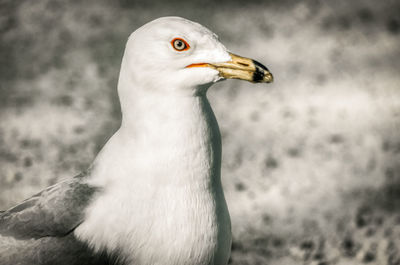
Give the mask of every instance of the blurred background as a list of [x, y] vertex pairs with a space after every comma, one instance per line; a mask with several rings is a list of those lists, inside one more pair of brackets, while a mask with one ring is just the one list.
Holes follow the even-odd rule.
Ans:
[[0, 209], [5, 209], [63, 178], [72, 176], [87, 168], [99, 150], [120, 124], [120, 112], [116, 89], [120, 64], [126, 40], [130, 33], [143, 24], [161, 16], [178, 15], [201, 23], [219, 35], [221, 41], [232, 52], [259, 60], [273, 72], [276, 81], [271, 85], [259, 85], [233, 80], [218, 83], [211, 88], [208, 95], [220, 125], [223, 139], [223, 182], [232, 219], [234, 237], [231, 264], [367, 264], [392, 265], [400, 263], [400, 1], [347, 0], [329, 1], [259, 1], [197, 0], [193, 1], [99, 0], [76, 1], [46, 0], [0, 0]]

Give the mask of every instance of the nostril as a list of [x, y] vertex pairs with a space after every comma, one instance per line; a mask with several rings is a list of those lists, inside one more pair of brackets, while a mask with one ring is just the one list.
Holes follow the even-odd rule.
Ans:
[[249, 64], [240, 62], [238, 62], [238, 64], [246, 67], [249, 67]]

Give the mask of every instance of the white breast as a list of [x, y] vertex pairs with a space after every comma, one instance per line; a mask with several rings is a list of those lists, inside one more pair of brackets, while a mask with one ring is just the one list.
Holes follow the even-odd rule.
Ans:
[[[231, 240], [230, 221], [220, 181], [220, 172], [221, 146], [218, 127], [206, 97], [188, 97], [170, 102], [164, 98], [157, 107], [159, 111], [152, 111], [151, 116], [136, 122], [141, 129], [133, 132], [122, 126], [105, 147], [95, 162], [92, 177], [92, 184], [104, 187], [104, 191], [87, 210], [85, 221], [76, 229], [75, 234], [81, 239], [86, 241], [97, 250], [119, 251], [127, 261], [133, 265], [162, 264], [219, 265], [226, 264], [229, 257]], [[169, 112], [163, 112], [165, 107]]]

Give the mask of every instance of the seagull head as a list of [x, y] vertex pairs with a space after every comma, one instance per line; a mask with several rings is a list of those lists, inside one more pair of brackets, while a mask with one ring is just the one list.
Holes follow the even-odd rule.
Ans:
[[179, 17], [164, 17], [149, 22], [132, 33], [127, 42], [121, 70], [120, 82], [127, 82], [143, 89], [157, 91], [167, 89], [173, 91], [185, 91], [192, 94], [203, 93], [212, 83], [229, 78], [240, 79], [256, 83], [268, 83], [273, 81], [273, 76], [266, 67], [254, 60], [230, 53], [218, 39], [217, 35], [198, 23]]

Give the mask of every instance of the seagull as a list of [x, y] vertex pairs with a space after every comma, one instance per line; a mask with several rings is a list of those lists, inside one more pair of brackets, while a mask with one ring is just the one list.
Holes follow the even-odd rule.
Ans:
[[118, 92], [122, 113], [121, 126], [104, 146], [88, 169], [80, 174], [51, 186], [12, 208], [0, 213], [0, 265], [92, 265], [113, 264], [136, 265], [224, 265], [228, 263], [231, 246], [231, 227], [230, 218], [221, 183], [221, 138], [217, 122], [206, 96], [207, 89], [217, 81], [234, 78], [257, 83], [268, 83], [273, 81], [273, 76], [266, 67], [256, 61], [230, 53], [219, 41], [217, 35], [198, 23], [179, 17], [162, 17], [146, 24], [132, 33], [128, 39], [122, 61], [118, 84]]

